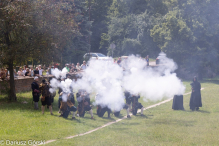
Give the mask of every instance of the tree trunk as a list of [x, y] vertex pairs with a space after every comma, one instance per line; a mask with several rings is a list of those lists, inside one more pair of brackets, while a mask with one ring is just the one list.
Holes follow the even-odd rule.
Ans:
[[14, 74], [13, 65], [13, 61], [10, 61], [9, 65], [8, 63], [10, 75], [10, 84], [9, 99], [11, 101], [17, 101], [16, 92], [15, 87]]
[[[13, 64], [13, 59], [12, 59], [14, 57], [11, 57], [11, 59], [10, 58], [8, 63], [7, 63], [9, 68], [10, 76], [10, 82], [9, 80], [10, 84], [10, 88], [8, 96], [9, 96], [9, 100], [12, 101], [17, 101], [17, 99], [15, 89], [14, 75]], [[5, 24], [7, 32], [6, 30], [5, 35], [5, 40], [9, 50], [11, 49], [10, 46], [11, 48], [11, 44], [9, 34], [9, 22], [4, 22], [7, 24]], [[10, 51], [9, 54], [10, 56], [12, 53], [12, 51], [10, 55]]]

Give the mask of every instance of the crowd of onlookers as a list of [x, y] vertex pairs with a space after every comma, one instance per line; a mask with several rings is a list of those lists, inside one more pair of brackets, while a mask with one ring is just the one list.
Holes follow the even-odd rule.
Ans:
[[[48, 65], [50, 66], [46, 68], [45, 64], [43, 67], [40, 65], [38, 65], [34, 70], [33, 67], [28, 68], [27, 66], [19, 67], [18, 71], [17, 72], [15, 68], [14, 71], [14, 76], [15, 78], [22, 77], [28, 77], [26, 76], [33, 77], [37, 76], [39, 77], [45, 75], [50, 75], [52, 74], [52, 70], [56, 68], [60, 69], [58, 65]], [[79, 72], [86, 69], [87, 67], [86, 61], [83, 61], [83, 63], [81, 66], [80, 63], [78, 63], [75, 65], [74, 63], [70, 64], [65, 64], [65, 68], [67, 69], [68, 73], [74, 73]], [[0, 71], [0, 79], [5, 80], [11, 79], [10, 78], [10, 73], [8, 69], [6, 68], [1, 68]]]
[[[27, 66], [19, 67], [18, 71], [17, 72], [15, 68], [14, 70], [14, 76], [15, 78], [28, 76], [31, 77], [37, 76], [50, 75], [52, 74], [52, 70], [56, 68], [59, 68], [58, 64], [53, 64], [55, 65], [49, 65], [49, 67], [38, 65], [34, 70], [33, 67], [28, 68]], [[68, 73], [74, 73], [82, 71], [86, 69], [87, 67], [86, 61], [82, 61], [84, 62], [80, 65], [80, 63], [78, 63], [75, 65], [74, 63], [66, 64], [65, 65], [66, 70], [67, 68]], [[0, 71], [0, 79], [4, 80], [8, 80], [10, 78], [10, 74], [8, 69], [6, 68], [1, 68]], [[115, 63], [121, 66], [122, 58], [120, 56], [118, 59], [114, 59], [114, 63]], [[149, 57], [147, 54], [147, 58], [146, 56], [145, 61], [147, 62], [147, 66], [149, 66]], [[128, 59], [126, 58], [128, 57], [124, 58], [123, 59]]]

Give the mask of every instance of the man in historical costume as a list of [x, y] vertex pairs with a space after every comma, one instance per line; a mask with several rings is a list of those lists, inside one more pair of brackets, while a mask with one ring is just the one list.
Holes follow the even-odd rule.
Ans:
[[78, 106], [78, 113], [77, 115], [81, 117], [84, 117], [85, 111], [89, 111], [91, 115], [91, 119], [93, 119], [93, 113], [92, 109], [90, 105], [90, 99], [89, 94], [86, 94], [88, 93], [84, 90], [80, 89], [76, 95], [77, 96]]
[[42, 107], [42, 114], [44, 114], [45, 109], [45, 105], [49, 106], [50, 114], [53, 115], [51, 103], [51, 97], [49, 89], [50, 88], [49, 83], [46, 83], [48, 82], [44, 79], [43, 78], [41, 85], [40, 83], [40, 87], [39, 88], [42, 94], [41, 101], [42, 105], [41, 109]]
[[201, 93], [200, 89], [201, 91], [201, 85], [198, 81], [196, 75], [193, 79], [193, 82], [190, 84], [192, 88], [192, 91], [190, 99], [190, 108], [192, 111], [197, 110], [199, 110], [199, 107], [202, 107]]
[[64, 91], [59, 94], [62, 96], [61, 106], [60, 107], [61, 115], [59, 115], [65, 117], [63, 118], [68, 118], [68, 116], [71, 110], [72, 111], [73, 111], [72, 119], [75, 119], [75, 114], [77, 110], [78, 109], [74, 106], [75, 102], [73, 91], [74, 90], [70, 90], [73, 92], [67, 93], [69, 92], [64, 92]]
[[141, 109], [141, 116], [143, 116], [143, 112], [144, 108], [141, 103], [138, 102], [138, 100], [140, 97], [139, 93], [138, 95], [133, 95], [135, 94], [131, 95], [132, 97], [131, 96], [132, 104], [132, 111], [133, 115], [136, 115], [137, 114], [137, 110], [140, 109]]
[[[99, 117], [103, 117], [103, 116], [105, 113], [106, 111], [108, 114], [108, 118], [112, 118], [110, 117], [111, 109], [106, 106], [100, 105], [101, 104], [97, 105], [97, 114]], [[96, 102], [98, 100], [101, 100], [101, 95], [99, 94], [97, 94], [95, 98]]]
[[[58, 113], [62, 113], [61, 112], [60, 108], [62, 99], [62, 94], [61, 94], [63, 91], [61, 87], [59, 87], [58, 94], [59, 94], [58, 105], [58, 109], [59, 109]], [[60, 82], [64, 82], [65, 78], [63, 77], [60, 79], [59, 77], [58, 81]]]
[[[131, 118], [131, 116], [129, 114], [129, 106], [126, 104], [124, 104], [123, 109], [125, 109], [127, 112], [127, 118]], [[120, 111], [114, 111], [114, 113], [113, 114], [117, 117], [119, 117], [120, 113]]]
[[[54, 97], [56, 96], [56, 91], [55, 90], [51, 92], [50, 90], [51, 101], [51, 105], [52, 105], [54, 101]], [[50, 83], [53, 78], [51, 76], [49, 79], [49, 85]], [[49, 108], [49, 106], [46, 107]]]
[[183, 95], [175, 95], [173, 99], [172, 109], [175, 110], [184, 110], [183, 103]]
[[34, 81], [31, 85], [33, 98], [34, 104], [34, 108], [35, 110], [39, 109], [38, 106], [39, 99], [40, 95], [39, 85], [38, 84], [38, 79], [39, 81], [38, 77], [34, 77]]
[[[125, 91], [124, 93], [126, 101], [126, 104], [123, 105], [123, 109], [125, 109], [127, 113], [127, 118], [131, 118], [131, 115], [130, 117], [129, 112], [131, 108], [131, 102], [132, 102], [131, 98], [132, 100], [131, 95], [128, 91]], [[120, 113], [120, 111], [114, 111], [114, 115], [117, 117], [119, 117]]]
[[126, 101], [126, 104], [129, 106], [129, 110], [131, 110], [132, 96], [130, 92], [126, 91], [124, 93]]

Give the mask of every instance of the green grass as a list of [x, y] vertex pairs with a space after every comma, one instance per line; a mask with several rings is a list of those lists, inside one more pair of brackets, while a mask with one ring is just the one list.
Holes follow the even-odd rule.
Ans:
[[[94, 116], [94, 120], [90, 119], [90, 114], [86, 113], [84, 118], [78, 118], [75, 120], [71, 120], [71, 115], [69, 115], [68, 119], [60, 118], [58, 112], [58, 108], [57, 106], [58, 94], [55, 98], [53, 105], [53, 110], [54, 116], [51, 116], [47, 108], [44, 115], [41, 114], [41, 110], [37, 110], [37, 111], [33, 109], [32, 98], [32, 92], [28, 92], [24, 93], [17, 94], [18, 98], [18, 102], [9, 103], [5, 101], [3, 96], [0, 97], [0, 115], [2, 120], [0, 122], [0, 127], [2, 127], [0, 130], [0, 138], [4, 140], [29, 140], [27, 139], [41, 140], [60, 139], [67, 136], [72, 135], [83, 133], [89, 130], [91, 130], [109, 122], [118, 119], [114, 117], [111, 119], [107, 119], [105, 114], [105, 118], [99, 118], [96, 114], [96, 107], [93, 108]], [[121, 115], [125, 116], [125, 111], [121, 111]], [[27, 101], [27, 104], [23, 104], [22, 101]], [[39, 107], [41, 107], [41, 103], [39, 101]]]
[[[93, 108], [95, 120], [90, 119], [90, 114], [85, 114], [85, 118], [77, 118], [77, 120], [70, 120], [71, 116], [67, 119], [58, 117], [57, 96], [53, 105], [54, 109], [54, 116], [50, 116], [48, 108], [43, 116], [40, 110], [36, 111], [33, 109], [31, 92], [18, 94], [18, 102], [14, 103], [8, 103], [4, 101], [0, 101], [0, 113], [1, 117], [0, 126], [0, 138], [4, 140], [8, 139], [11, 140], [27, 140], [31, 139], [38, 140], [47, 140], [56, 139], [57, 141], [46, 145], [51, 146], [58, 145], [56, 146], [75, 145], [144, 145], [217, 145], [218, 143], [219, 128], [218, 124], [219, 118], [219, 110], [218, 106], [219, 100], [218, 96], [219, 81], [215, 80], [206, 80], [202, 82], [202, 87], [206, 88], [202, 92], [202, 98], [203, 106], [199, 111], [191, 112], [189, 109], [189, 101], [190, 95], [184, 96], [184, 105], [185, 111], [172, 111], [172, 102], [169, 102], [154, 108], [150, 109], [151, 113], [144, 111], [146, 116], [142, 117], [138, 115], [134, 116], [130, 119], [126, 119], [87, 135], [67, 140], [63, 139], [65, 137], [82, 133], [92, 130], [104, 124], [117, 119], [112, 115], [112, 119], [100, 118], [96, 115], [96, 111], [95, 107]], [[154, 102], [146, 102], [141, 101], [145, 107], [156, 103]], [[190, 87], [189, 82], [184, 82], [186, 86], [186, 93], [190, 91]], [[126, 113], [124, 109], [121, 113], [123, 117]], [[28, 104], [21, 104], [24, 100], [28, 102]], [[107, 117], [106, 113], [103, 117]]]

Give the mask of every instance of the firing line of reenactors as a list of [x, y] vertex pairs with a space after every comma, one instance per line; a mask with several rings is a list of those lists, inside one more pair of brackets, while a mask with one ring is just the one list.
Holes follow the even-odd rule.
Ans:
[[[59, 94], [58, 105], [60, 116], [61, 117], [68, 118], [69, 114], [73, 111], [72, 118], [73, 119], [75, 119], [76, 115], [79, 117], [84, 117], [85, 113], [89, 112], [91, 116], [91, 119], [93, 119], [93, 113], [92, 106], [90, 100], [90, 94], [85, 91], [87, 90], [81, 89], [76, 93], [76, 98], [78, 105], [76, 108], [75, 103], [75, 99], [73, 90], [70, 86], [69, 90], [64, 90], [60, 87], [58, 93]], [[38, 84], [38, 77], [35, 77], [33, 83], [31, 84], [34, 104], [34, 108], [38, 110], [38, 103], [39, 99], [41, 99], [42, 107], [41, 106], [42, 112], [43, 115], [44, 113], [46, 104], [48, 109], [49, 108], [51, 115], [53, 115], [52, 106], [52, 104], [56, 95], [56, 92], [52, 93], [48, 90], [50, 90], [50, 86], [49, 81], [48, 81], [44, 79], [41, 84]], [[131, 117], [129, 113], [131, 111], [133, 115], [136, 115], [139, 108], [140, 110], [141, 108], [141, 115], [143, 115], [143, 111], [144, 107], [142, 105], [139, 101], [140, 95], [135, 95], [125, 90], [124, 94], [126, 102], [123, 106], [127, 113], [127, 118]], [[97, 114], [99, 117], [103, 117], [106, 112], [108, 113], [108, 118], [112, 118], [109, 116], [112, 114], [117, 117], [119, 117], [120, 113], [120, 111], [112, 111], [108, 106], [98, 105], [97, 106]], [[101, 95], [97, 94], [95, 98], [96, 100], [100, 100], [102, 98]], [[60, 82], [65, 80], [63, 77], [60, 81]]]

